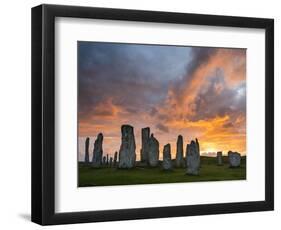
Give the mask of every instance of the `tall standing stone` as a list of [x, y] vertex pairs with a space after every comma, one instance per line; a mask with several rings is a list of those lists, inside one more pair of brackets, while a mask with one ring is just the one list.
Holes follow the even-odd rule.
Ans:
[[106, 154], [106, 163], [108, 166], [109, 162], [109, 156], [110, 155]]
[[142, 133], [141, 131], [142, 136], [142, 140], [141, 153], [141, 162], [143, 162], [148, 163], [149, 147], [150, 132], [150, 128], [148, 127], [144, 128], [142, 128]]
[[179, 135], [177, 141], [176, 157], [176, 167], [182, 167], [184, 166], [183, 151], [183, 139], [182, 135]]
[[234, 152], [230, 151], [229, 150], [228, 155], [229, 166], [234, 168], [235, 167], [240, 167], [241, 161], [241, 156], [238, 152]]
[[222, 152], [220, 151], [218, 152], [217, 153], [217, 164], [218, 166], [222, 166], [223, 164], [223, 159]]
[[125, 168], [129, 169], [134, 167], [135, 165], [136, 155], [136, 151], [135, 153], [136, 147], [134, 133], [134, 129], [132, 126], [128, 125], [122, 125], [121, 129], [122, 137], [121, 144], [119, 152], [119, 163], [118, 167], [121, 168]]
[[87, 137], [85, 143], [85, 163], [89, 164], [87, 163], [89, 163], [89, 145], [90, 139], [91, 138]]
[[199, 166], [201, 164], [200, 153], [200, 147], [198, 139], [196, 137], [196, 144], [197, 150], [199, 154]]
[[106, 165], [106, 156], [103, 156], [102, 164], [105, 165]]
[[116, 166], [117, 165], [117, 161], [118, 153], [117, 150], [114, 154], [113, 166]]
[[148, 162], [149, 166], [154, 167], [156, 167], [158, 165], [159, 161], [159, 143], [157, 139], [155, 138], [153, 134], [151, 134], [151, 137], [149, 139], [149, 147], [148, 158]]
[[193, 139], [190, 144], [187, 144], [186, 151], [186, 163], [187, 169], [186, 173], [192, 175], [199, 175], [200, 164], [200, 160], [199, 143], [197, 139], [196, 143]]
[[100, 167], [102, 163], [103, 151], [102, 145], [103, 141], [103, 137], [102, 133], [99, 133], [96, 140], [95, 139], [94, 146], [92, 162], [93, 167]]
[[112, 167], [113, 159], [111, 156], [109, 162], [109, 167]]
[[162, 166], [164, 170], [172, 170], [171, 152], [171, 148], [170, 144], [166, 144], [163, 149], [163, 162]]

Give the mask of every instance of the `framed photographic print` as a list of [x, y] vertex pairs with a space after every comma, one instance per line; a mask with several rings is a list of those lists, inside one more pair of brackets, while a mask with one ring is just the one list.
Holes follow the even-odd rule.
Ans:
[[269, 19], [161, 12], [85, 7], [49, 5], [40, 5], [32, 9], [32, 221], [42, 225], [168, 217], [273, 210], [274, 205], [274, 20]]

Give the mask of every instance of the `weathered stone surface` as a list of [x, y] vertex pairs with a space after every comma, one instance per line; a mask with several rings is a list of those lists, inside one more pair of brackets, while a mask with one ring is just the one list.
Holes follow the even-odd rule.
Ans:
[[170, 144], [166, 144], [163, 149], [163, 162], [162, 166], [164, 170], [172, 170], [171, 152], [171, 148]]
[[109, 156], [110, 155], [106, 154], [106, 163], [108, 166], [109, 162]]
[[141, 162], [145, 162], [148, 163], [149, 147], [150, 132], [150, 128], [148, 127], [144, 128], [142, 128], [141, 132], [142, 136], [142, 140], [141, 153]]
[[199, 154], [199, 166], [201, 164], [200, 153], [200, 147], [198, 139], [196, 137], [196, 142], [197, 150]]
[[122, 125], [121, 129], [122, 137], [121, 144], [119, 152], [119, 163], [118, 167], [121, 168], [132, 168], [135, 166], [136, 154], [135, 152], [136, 148], [134, 133], [134, 129], [132, 126], [128, 125]]
[[113, 163], [113, 158], [111, 156], [109, 162], [109, 167], [112, 167]]
[[102, 163], [103, 151], [102, 145], [103, 141], [103, 137], [102, 133], [99, 133], [96, 140], [95, 139], [94, 146], [92, 162], [93, 167], [100, 167]]
[[151, 137], [149, 139], [149, 146], [148, 150], [149, 148], [148, 157], [148, 162], [149, 166], [154, 167], [156, 167], [158, 165], [159, 161], [159, 143], [157, 139], [155, 138], [153, 134], [151, 134]]
[[103, 156], [102, 164], [105, 165], [106, 165], [106, 156]]
[[192, 175], [199, 175], [200, 165], [200, 160], [199, 143], [197, 139], [196, 143], [193, 139], [190, 144], [187, 144], [186, 151], [186, 163], [187, 169], [186, 173]]
[[241, 156], [238, 152], [234, 152], [230, 151], [228, 152], [228, 156], [229, 166], [232, 167], [240, 167], [241, 161]]
[[222, 152], [220, 151], [218, 152], [217, 153], [217, 165], [222, 166], [223, 164], [223, 159]]
[[179, 135], [177, 141], [176, 159], [176, 167], [184, 167], [183, 151], [183, 139], [182, 135]]
[[89, 164], [87, 163], [89, 163], [89, 145], [90, 139], [91, 138], [87, 137], [85, 143], [85, 163]]
[[117, 150], [114, 154], [113, 166], [116, 166], [117, 164], [118, 153]]

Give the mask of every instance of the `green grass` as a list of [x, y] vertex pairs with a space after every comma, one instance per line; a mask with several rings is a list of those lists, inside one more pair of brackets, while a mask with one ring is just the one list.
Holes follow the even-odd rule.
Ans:
[[200, 175], [196, 176], [186, 175], [185, 173], [186, 169], [182, 168], [176, 168], [172, 171], [163, 171], [161, 167], [154, 168], [142, 167], [137, 167], [129, 170], [123, 169], [111, 168], [105, 167], [97, 169], [83, 163], [79, 163], [79, 187], [94, 186], [123, 185], [144, 184], [170, 183], [187, 182], [212, 181], [235, 180], [242, 180], [246, 179], [246, 161], [245, 156], [242, 160], [241, 167], [237, 168], [229, 168], [226, 157], [223, 162], [227, 162], [222, 166], [217, 166], [216, 162], [216, 158], [206, 157], [201, 157], [201, 164]]

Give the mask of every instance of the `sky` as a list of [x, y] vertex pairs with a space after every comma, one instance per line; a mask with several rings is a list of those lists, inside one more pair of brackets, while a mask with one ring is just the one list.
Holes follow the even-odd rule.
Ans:
[[201, 154], [222, 151], [224, 155], [230, 150], [246, 155], [246, 49], [175, 46], [130, 44], [78, 41], [78, 120], [79, 160], [83, 159], [85, 138], [90, 136], [90, 153], [92, 153], [93, 143], [98, 133], [103, 133], [104, 137], [103, 144], [103, 152], [111, 156], [120, 149], [121, 139], [121, 125], [128, 124], [133, 125], [136, 142], [136, 149], [137, 159], [139, 159], [141, 140], [141, 128], [148, 127], [160, 143], [160, 159], [164, 144], [170, 143], [173, 158], [176, 152], [176, 143], [178, 135], [182, 135], [184, 140], [184, 148], [192, 139], [199, 138]]

